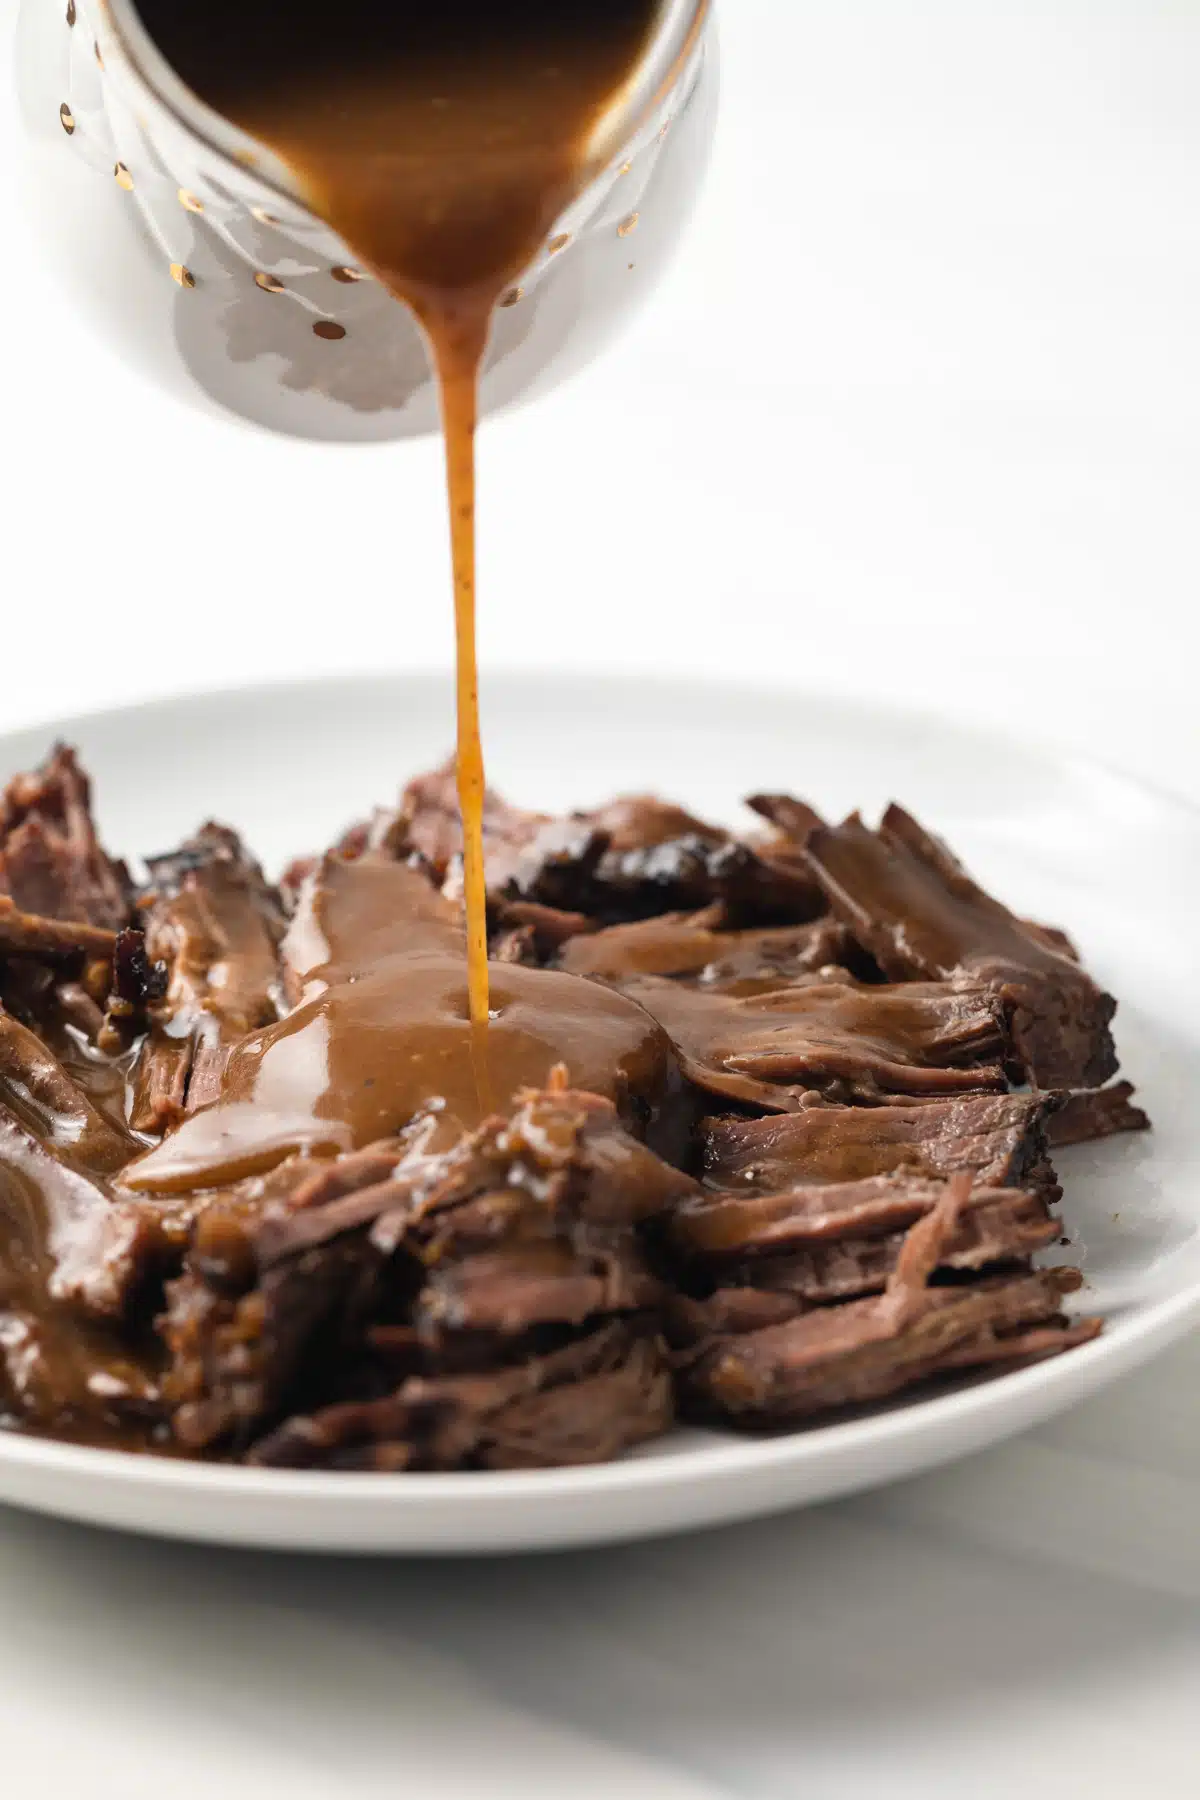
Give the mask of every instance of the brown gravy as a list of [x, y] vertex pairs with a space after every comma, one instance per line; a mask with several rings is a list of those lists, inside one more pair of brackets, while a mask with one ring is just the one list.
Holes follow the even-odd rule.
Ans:
[[123, 1168], [122, 1185], [154, 1196], [185, 1223], [194, 1191], [272, 1169], [293, 1150], [334, 1153], [394, 1132], [428, 1108], [437, 1132], [450, 1140], [565, 1061], [576, 1084], [609, 1097], [650, 1136], [679, 1129], [681, 1076], [668, 1038], [635, 1001], [569, 974], [497, 966], [490, 994], [482, 833], [485, 781], [480, 741], [475, 616], [475, 441], [478, 377], [496, 304], [539, 253], [563, 211], [592, 178], [589, 139], [637, 67], [661, 0], [136, 0], [146, 29], [177, 73], [213, 108], [280, 156], [295, 172], [313, 210], [332, 225], [362, 265], [417, 316], [428, 341], [442, 399], [454, 572], [458, 707], [457, 776], [463, 827], [467, 961], [460, 913], [403, 864], [330, 862], [291, 929], [284, 954], [293, 1011], [261, 1031], [246, 1019], [211, 1102], [144, 1155], [124, 1128], [124, 1067], [86, 1058], [70, 1040], [55, 1045], [87, 1096], [60, 1120], [51, 1076], [27, 1101], [0, 1076], [13, 1117], [0, 1121], [0, 1364], [18, 1372], [17, 1413], [56, 1435], [133, 1448], [167, 1448], [149, 1423], [160, 1348], [82, 1309], [71, 1282], [105, 1262], [96, 1240], [123, 1216], [89, 1175]]
[[480, 739], [476, 647], [475, 443], [478, 378], [495, 304], [535, 257], [553, 224], [591, 177], [589, 144], [597, 125], [634, 73], [660, 8], [660, 0], [296, 0], [282, 9], [278, 0], [138, 0], [143, 23], [176, 72], [212, 107], [279, 155], [300, 177], [313, 209], [336, 229], [368, 270], [415, 313], [427, 336], [442, 398], [454, 571], [458, 712], [457, 771], [463, 830], [469, 1000], [477, 1075], [485, 1092], [489, 989], [482, 828], [484, 769]]
[[221, 1102], [192, 1114], [157, 1147], [124, 1170], [123, 1184], [136, 1190], [178, 1193], [218, 1186], [270, 1169], [291, 1151], [347, 1151], [392, 1135], [434, 1104], [444, 1147], [481, 1123], [494, 1102], [507, 1107], [522, 1089], [542, 1086], [551, 1067], [564, 1062], [577, 1086], [612, 1099], [625, 1117], [654, 1136], [656, 1122], [679, 1111], [681, 1080], [667, 1035], [639, 1004], [608, 988], [562, 972], [506, 965], [493, 970], [494, 1014], [489, 1028], [494, 1094], [481, 1095], [470, 1056], [472, 1027], [462, 977], [461, 926], [454, 909], [431, 890], [424, 875], [400, 863], [330, 858], [309, 888], [283, 948], [288, 987], [299, 1002], [281, 1021], [241, 1039], [226, 1064]]

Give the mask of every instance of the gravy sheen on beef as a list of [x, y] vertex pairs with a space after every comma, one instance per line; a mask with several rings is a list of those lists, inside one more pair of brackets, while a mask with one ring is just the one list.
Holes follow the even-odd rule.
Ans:
[[796, 926], [735, 930], [725, 929], [725, 908], [719, 904], [696, 913], [668, 913], [588, 933], [574, 932], [562, 943], [557, 963], [570, 972], [619, 982], [633, 976], [683, 977], [709, 990], [739, 997], [768, 992], [805, 976], [842, 965], [853, 944], [845, 928], [829, 917]]
[[836, 912], [893, 979], [944, 979], [960, 975], [992, 984], [1008, 1008], [1014, 1051], [1026, 1074], [1042, 1088], [1096, 1086], [1115, 1072], [1116, 1060], [1109, 1027], [1116, 1005], [1067, 954], [1053, 948], [1044, 931], [1031, 929], [978, 886], [947, 850], [900, 807], [891, 806], [878, 833], [870, 831], [856, 815], [837, 828], [815, 828], [806, 839], [805, 856]]
[[[785, 1427], [971, 1371], [1067, 1352], [1099, 1327], [1063, 1312], [1079, 1276], [1035, 1263], [1064, 1233], [1049, 1147], [1146, 1127], [1128, 1082], [1104, 1084], [1109, 1006], [1061, 932], [1010, 915], [898, 808], [875, 834], [856, 822], [830, 829], [805, 804], [778, 793], [751, 802], [772, 829], [747, 840], [649, 795], [558, 818], [487, 799], [492, 1010], [483, 1083], [468, 1005], [452, 771], [428, 776], [330, 852], [293, 865], [285, 899], [230, 828], [212, 825], [155, 859], [136, 914], [90, 823], [88, 782], [69, 751], [9, 787], [0, 839], [43, 883], [0, 895], [0, 1424], [101, 1444], [279, 1466], [340, 1470], [543, 1468], [615, 1457], [686, 1418], [755, 1430]], [[1008, 1072], [1034, 1074], [1046, 1091], [1007, 1092]]]
[[711, 1094], [769, 1111], [792, 1111], [807, 1104], [814, 1092], [869, 1101], [883, 1094], [946, 1096], [954, 1093], [1005, 1090], [1004, 1078], [997, 1062], [1003, 1043], [1000, 1009], [986, 988], [912, 983], [888, 987], [861, 987], [852, 982], [816, 983], [743, 997], [690, 990], [657, 977], [628, 977], [620, 987], [661, 1023], [680, 1052], [688, 1078]]
[[[638, 95], [637, 73], [665, 20], [658, 0], [531, 0], [498, 8], [493, 0], [440, 0], [433, 6], [396, 0], [290, 1], [282, 31], [278, 0], [138, 0], [142, 23], [181, 80], [220, 116], [266, 147], [303, 189], [308, 204], [349, 248], [352, 260], [419, 323], [437, 385], [445, 444], [454, 608], [457, 717], [456, 781], [464, 847], [464, 943], [472, 1024], [481, 1038], [487, 1030], [489, 969], [483, 815], [487, 800], [480, 730], [476, 633], [476, 438], [480, 378], [496, 308], [552, 243], [565, 213], [583, 198], [609, 157], [600, 146], [624, 102], [652, 107], [658, 100]], [[318, 318], [317, 336], [344, 338], [345, 327]]]
[[281, 903], [236, 835], [227, 828], [210, 823], [176, 852], [149, 860], [154, 889], [144, 913], [146, 959], [165, 969], [165, 991], [154, 1006], [146, 1051], [138, 1066], [131, 1120], [138, 1130], [158, 1132], [218, 1097], [225, 1061], [239, 1038], [277, 1016], [278, 944], [284, 928]]
[[[518, 967], [496, 969], [482, 1093], [452, 908], [411, 868], [363, 858], [349, 864], [329, 858], [303, 894], [283, 948], [292, 988], [305, 996], [282, 1021], [242, 1037], [224, 1061], [219, 1103], [197, 1114], [125, 1173], [130, 1187], [171, 1191], [215, 1185], [255, 1172], [303, 1145], [351, 1148], [400, 1130], [433, 1103], [447, 1129], [473, 1129], [494, 1105], [504, 1106], [563, 1062], [581, 1087], [611, 1099], [653, 1134], [660, 1122], [670, 1131], [669, 1111], [682, 1083], [668, 1037], [636, 1001], [565, 973]], [[254, 1142], [255, 1120], [262, 1121], [262, 1137]]]

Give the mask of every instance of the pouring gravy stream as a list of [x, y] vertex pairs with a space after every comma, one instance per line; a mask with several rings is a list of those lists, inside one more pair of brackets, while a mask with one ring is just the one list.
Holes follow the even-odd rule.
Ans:
[[457, 772], [463, 831], [469, 1001], [480, 1081], [485, 1085], [489, 991], [482, 823], [485, 780], [480, 738], [476, 646], [475, 442], [479, 375], [495, 305], [539, 253], [552, 226], [592, 177], [590, 146], [596, 127], [637, 70], [659, 10], [658, 0], [303, 0], [282, 9], [276, 0], [139, 0], [143, 22], [169, 63], [205, 102], [280, 156], [300, 178], [313, 209], [339, 233], [370, 273], [415, 314], [426, 335], [441, 394], [454, 574], [458, 709]]

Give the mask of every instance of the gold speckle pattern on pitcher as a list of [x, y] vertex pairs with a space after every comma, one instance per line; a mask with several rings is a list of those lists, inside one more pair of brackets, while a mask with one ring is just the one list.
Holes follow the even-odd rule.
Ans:
[[[178, 141], [142, 83], [129, 83], [119, 30], [107, 38], [109, 0], [45, 0], [59, 68], [46, 99], [60, 86], [59, 122], [75, 156], [81, 151], [98, 181], [114, 180], [143, 219], [156, 250], [155, 265], [189, 293], [188, 314], [198, 305], [199, 330], [215, 331], [230, 306], [230, 283], [247, 310], [246, 330], [281, 346], [296, 329], [313, 332], [331, 352], [311, 360], [311, 392], [324, 400], [345, 388], [357, 398], [363, 361], [378, 339], [390, 344], [388, 311], [378, 304], [378, 277], [370, 267], [347, 260], [355, 254], [299, 202], [240, 175], [263, 166], [257, 145], [244, 139], [239, 153], [218, 153], [188, 126]], [[647, 240], [642, 261], [641, 223], [651, 221], [640, 195], [672, 122], [680, 124], [678, 96], [619, 151], [606, 170], [607, 200], [584, 217], [567, 214], [545, 232], [525, 274], [514, 278], [496, 303], [501, 310], [535, 310], [542, 283], [554, 284], [563, 255], [585, 245], [620, 270], [651, 267], [655, 247]], [[415, 347], [395, 375], [397, 411], [416, 390]], [[279, 303], [271, 307], [248, 298], [250, 285]], [[358, 354], [333, 353], [344, 338], [359, 344]], [[616, 289], [604, 288], [605, 301], [617, 309]], [[257, 404], [256, 391], [247, 377], [245, 391]], [[121, 0], [140, 11], [146, 0]]]

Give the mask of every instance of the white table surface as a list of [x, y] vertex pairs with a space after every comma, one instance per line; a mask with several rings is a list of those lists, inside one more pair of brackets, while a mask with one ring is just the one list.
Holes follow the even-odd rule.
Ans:
[[[726, 0], [724, 129], [704, 210], [668, 283], [616, 352], [563, 393], [487, 428], [484, 471], [484, 662], [692, 671], [901, 696], [1071, 742], [1200, 799], [1195, 660], [1200, 456], [1200, 10], [1168, 0]], [[1060, 1421], [959, 1467], [871, 1497], [756, 1527], [612, 1553], [478, 1566], [306, 1563], [124, 1541], [8, 1513], [0, 1519], [0, 1790], [7, 1800], [382, 1796], [821, 1800], [1200, 1793], [1194, 1705], [1200, 1685], [1200, 1341]], [[134, 376], [66, 286], [28, 205], [13, 107], [0, 103], [0, 322], [3, 326], [4, 720], [13, 725], [173, 687], [448, 659], [446, 576], [436, 445], [344, 450], [268, 438]], [[146, 651], [132, 655], [119, 622], [146, 620]]]

